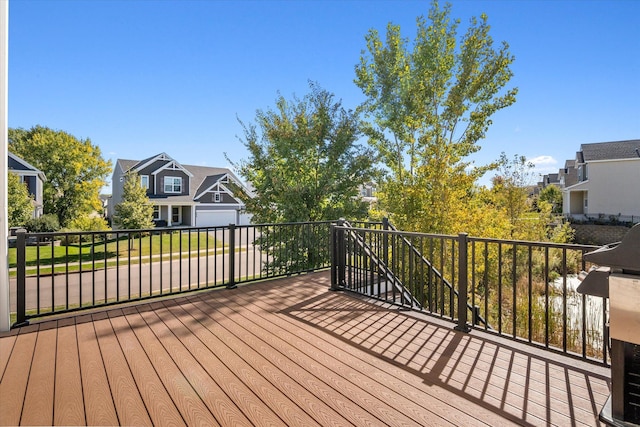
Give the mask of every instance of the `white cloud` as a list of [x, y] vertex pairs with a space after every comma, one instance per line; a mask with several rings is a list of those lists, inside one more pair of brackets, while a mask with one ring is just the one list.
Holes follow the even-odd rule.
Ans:
[[546, 155], [541, 155], [527, 160], [532, 163], [537, 167], [551, 167], [552, 165], [556, 165], [559, 163], [551, 156]]

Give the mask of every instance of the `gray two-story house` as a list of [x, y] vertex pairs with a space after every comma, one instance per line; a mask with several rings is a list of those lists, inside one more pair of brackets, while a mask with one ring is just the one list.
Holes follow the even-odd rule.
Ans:
[[43, 189], [46, 178], [43, 172], [30, 164], [20, 157], [8, 151], [8, 171], [14, 173], [19, 176], [21, 181], [26, 185], [29, 193], [33, 198], [33, 204], [34, 208], [33, 215], [34, 218], [40, 217], [43, 213]]
[[115, 207], [122, 199], [124, 178], [128, 172], [135, 171], [139, 176], [142, 186], [147, 189], [147, 194], [154, 207], [154, 220], [156, 224], [170, 226], [189, 226], [200, 227], [223, 226], [231, 224], [249, 224], [250, 216], [245, 213], [245, 206], [235, 192], [249, 193], [247, 189], [229, 168], [182, 165], [164, 152], [143, 160], [133, 160], [117, 159], [112, 178], [112, 198], [109, 204], [109, 216], [112, 217]]

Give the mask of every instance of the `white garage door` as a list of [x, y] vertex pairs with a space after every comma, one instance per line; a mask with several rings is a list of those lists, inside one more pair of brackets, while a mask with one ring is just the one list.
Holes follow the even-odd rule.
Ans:
[[196, 227], [202, 227], [226, 226], [232, 223], [236, 223], [236, 211], [233, 210], [229, 211], [196, 211]]

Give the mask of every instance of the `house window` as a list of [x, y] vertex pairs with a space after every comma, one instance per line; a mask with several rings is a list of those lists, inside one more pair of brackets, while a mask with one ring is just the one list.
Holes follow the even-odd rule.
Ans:
[[154, 205], [153, 208], [153, 219], [156, 220], [160, 220], [160, 206], [156, 205]]
[[221, 194], [220, 192], [216, 192], [214, 193], [213, 194], [213, 202], [217, 203], [221, 202]]
[[149, 176], [147, 175], [141, 175], [140, 178], [141, 187], [145, 189], [148, 189], [149, 187]]
[[172, 207], [172, 223], [175, 224], [180, 224], [181, 222], [181, 211], [180, 207]]
[[182, 191], [182, 178], [180, 177], [170, 177], [168, 176], [164, 178], [164, 192], [167, 193], [181, 193]]

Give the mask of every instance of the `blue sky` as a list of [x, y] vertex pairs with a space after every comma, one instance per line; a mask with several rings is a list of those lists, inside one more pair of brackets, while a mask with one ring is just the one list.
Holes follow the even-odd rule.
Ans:
[[[279, 93], [288, 98], [307, 94], [309, 79], [335, 94], [346, 108], [354, 109], [365, 98], [354, 83], [354, 69], [365, 46], [364, 36], [371, 27], [383, 32], [388, 22], [399, 24], [405, 37], [414, 38], [416, 16], [428, 14], [429, 1], [334, 1], [45, 0], [9, 0], [9, 126], [29, 128], [37, 124], [66, 131], [80, 138], [88, 138], [100, 147], [105, 158], [141, 159], [164, 151], [183, 164], [228, 166], [223, 153], [235, 161], [248, 157], [237, 137], [243, 133], [237, 117], [247, 123], [254, 121], [256, 110], [272, 108]], [[520, 88], [516, 104], [494, 115], [493, 124], [473, 160], [482, 165], [498, 158], [500, 153], [524, 155], [536, 164], [536, 174], [554, 172], [578, 151], [580, 144], [640, 138], [640, 1], [538, 0], [452, 1], [452, 16], [460, 19], [463, 28], [472, 16], [487, 13], [494, 42], [506, 41], [515, 56], [513, 86]]]

